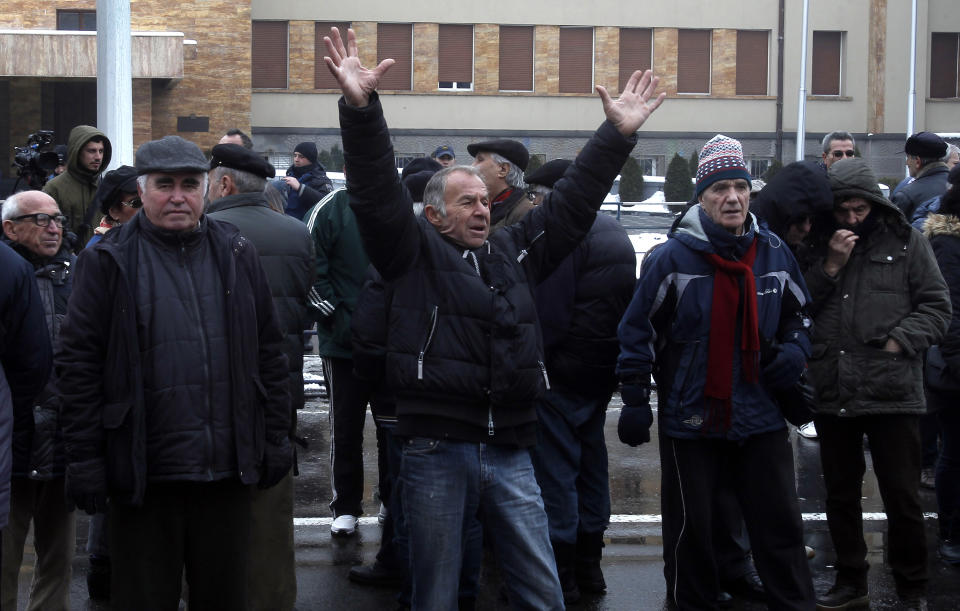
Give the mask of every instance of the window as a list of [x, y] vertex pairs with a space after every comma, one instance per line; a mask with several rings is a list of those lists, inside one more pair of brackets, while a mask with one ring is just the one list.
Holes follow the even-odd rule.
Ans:
[[812, 65], [812, 76], [811, 91], [812, 95], [837, 96], [841, 95], [842, 42], [843, 38], [843, 32], [814, 31], [813, 36]]
[[593, 89], [593, 27], [561, 27], [559, 31], [559, 93], [591, 93]]
[[533, 70], [534, 28], [530, 26], [501, 26], [499, 30], [500, 35], [499, 80], [499, 89], [507, 91], [533, 91]]
[[57, 10], [57, 30], [96, 31], [96, 14], [95, 10]]
[[708, 94], [710, 90], [711, 36], [711, 30], [692, 30], [680, 29], [678, 36], [677, 93], [693, 93]]
[[293, 158], [292, 153], [285, 153], [270, 152], [266, 153], [267, 159], [276, 170], [277, 177], [282, 177], [286, 171], [293, 163]]
[[288, 23], [284, 21], [254, 21], [252, 25], [252, 88], [278, 88], [282, 89], [287, 87], [287, 67]]
[[636, 160], [644, 176], [654, 176], [658, 175], [657, 171], [663, 164], [663, 156], [650, 156], [648, 157], [638, 157]]
[[736, 67], [736, 95], [767, 95], [768, 60], [768, 31], [750, 31], [742, 30], [737, 32]]
[[342, 36], [346, 37], [346, 30], [351, 26], [350, 22], [315, 22], [315, 82], [314, 87], [317, 89], [335, 89], [339, 90], [339, 86], [332, 74], [331, 74], [324, 61], [324, 56], [328, 54], [323, 39], [324, 36], [329, 36], [332, 27], [337, 27]]
[[450, 25], [440, 24], [438, 35], [438, 89], [472, 89], [473, 67], [473, 25]]
[[932, 38], [930, 64], [930, 98], [955, 98], [960, 97], [960, 33], [938, 33], [934, 32]]
[[390, 90], [412, 90], [412, 24], [390, 24], [382, 23], [377, 25], [377, 63], [391, 57], [395, 63], [380, 81], [379, 89]]
[[408, 153], [398, 152], [394, 151], [395, 161], [395, 166], [397, 169], [401, 169], [415, 159], [425, 157], [425, 153]]
[[772, 159], [755, 158], [750, 160], [749, 163], [750, 174], [752, 178], [761, 178], [767, 171], [772, 163]]
[[619, 90], [623, 91], [629, 78], [635, 70], [643, 71], [652, 68], [652, 30], [637, 28], [620, 28], [619, 64]]

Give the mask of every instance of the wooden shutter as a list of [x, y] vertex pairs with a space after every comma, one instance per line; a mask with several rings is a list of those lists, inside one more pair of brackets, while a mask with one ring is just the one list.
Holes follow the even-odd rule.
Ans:
[[561, 27], [559, 31], [559, 93], [591, 93], [593, 89], [593, 27]]
[[816, 95], [840, 95], [841, 89], [841, 54], [842, 32], [815, 32], [813, 34], [812, 67], [812, 73], [811, 94]]
[[325, 64], [324, 57], [327, 53], [326, 47], [323, 40], [323, 36], [329, 36], [331, 27], [337, 27], [345, 40], [347, 33], [347, 29], [351, 26], [350, 22], [315, 22], [315, 83], [314, 87], [317, 89], [335, 89], [339, 90], [339, 85]]
[[252, 21], [252, 88], [287, 88], [287, 68], [288, 58], [287, 47], [288, 41], [287, 22], [281, 21]]
[[534, 30], [532, 26], [501, 26], [499, 30], [500, 35], [499, 90], [528, 91], [533, 91], [533, 52]]
[[445, 82], [473, 82], [473, 25], [448, 25], [440, 24], [438, 35], [438, 81]]
[[652, 30], [645, 28], [620, 28], [619, 64], [619, 90], [623, 91], [627, 82], [634, 71], [650, 69], [652, 64]]
[[377, 63], [390, 57], [396, 62], [380, 81], [380, 89], [393, 90], [412, 90], [412, 24], [405, 24], [380, 23], [377, 27]]
[[736, 77], [736, 95], [767, 95], [768, 54], [768, 31], [746, 31], [742, 30], [737, 32]]
[[678, 50], [677, 89], [678, 93], [710, 93], [711, 30], [695, 30], [681, 29], [678, 33]]
[[960, 80], [960, 40], [960, 33], [932, 33], [930, 64], [930, 98], [953, 98], [960, 97], [960, 90], [957, 85]]

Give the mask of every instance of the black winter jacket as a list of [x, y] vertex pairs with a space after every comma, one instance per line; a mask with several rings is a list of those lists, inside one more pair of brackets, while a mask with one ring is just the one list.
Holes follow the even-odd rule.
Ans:
[[942, 214], [932, 213], [927, 217], [923, 233], [928, 237], [941, 271], [949, 289], [952, 306], [952, 315], [948, 329], [939, 344], [941, 352], [951, 374], [960, 378], [960, 218], [952, 214]]
[[891, 200], [904, 214], [908, 221], [912, 219], [914, 211], [919, 205], [935, 197], [943, 195], [947, 189], [947, 181], [949, 170], [944, 162], [935, 162], [923, 168], [915, 180], [905, 186], [891, 196]]
[[531, 287], [548, 276], [585, 236], [596, 217], [596, 211], [637, 139], [623, 137], [612, 124], [605, 121], [543, 204], [518, 223], [498, 232], [479, 248], [468, 251], [448, 241], [427, 220], [415, 218], [409, 194], [402, 186], [393, 166], [393, 149], [378, 97], [374, 94], [365, 108], [353, 108], [340, 100], [340, 119], [348, 176], [348, 189], [368, 257], [392, 289], [386, 349], [387, 385], [397, 394], [398, 435], [412, 434], [516, 445], [532, 444], [536, 416], [535, 403], [546, 382], [541, 336]]
[[[188, 468], [196, 466], [198, 453], [209, 447], [209, 432], [193, 429], [194, 443], [177, 443], [177, 450], [164, 452], [164, 464], [148, 464], [147, 451], [157, 432], [148, 428], [140, 336], [141, 327], [150, 321], [143, 320], [137, 306], [139, 242], [146, 239], [145, 215], [139, 214], [119, 229], [109, 232], [101, 242], [81, 254], [72, 299], [61, 332], [61, 342], [55, 357], [55, 366], [64, 407], [61, 419], [66, 446], [68, 487], [74, 479], [83, 490], [106, 490], [114, 501], [140, 505], [147, 482], [156, 471], [165, 474], [164, 479], [176, 479], [177, 461]], [[290, 422], [287, 361], [281, 349], [282, 337], [267, 280], [253, 245], [230, 224], [202, 217], [199, 230], [219, 272], [224, 294], [213, 301], [227, 304], [223, 326], [226, 332], [228, 361], [225, 367], [230, 393], [231, 426], [237, 475], [245, 485], [258, 482], [267, 445], [288, 445]], [[196, 354], [183, 354], [183, 359], [197, 359], [197, 366], [206, 366]], [[184, 430], [180, 439], [187, 439], [191, 431]], [[156, 294], [157, 304], [162, 304], [163, 294]], [[196, 472], [183, 477], [196, 481]], [[168, 427], [159, 434], [171, 435]], [[189, 390], [172, 388], [173, 393]]]
[[207, 209], [208, 218], [230, 222], [255, 245], [272, 293], [284, 339], [283, 348], [289, 362], [289, 387], [292, 409], [304, 407], [303, 380], [303, 332], [312, 326], [307, 304], [307, 295], [314, 280], [314, 252], [311, 238], [304, 224], [286, 215], [279, 214], [271, 209], [262, 193], [243, 193], [225, 197], [210, 203]]
[[547, 369], [552, 381], [590, 396], [608, 396], [618, 384], [615, 371], [619, 350], [617, 327], [632, 298], [636, 277], [636, 254], [627, 233], [614, 218], [600, 213], [587, 235], [577, 248], [536, 290], [537, 309], [543, 332]]

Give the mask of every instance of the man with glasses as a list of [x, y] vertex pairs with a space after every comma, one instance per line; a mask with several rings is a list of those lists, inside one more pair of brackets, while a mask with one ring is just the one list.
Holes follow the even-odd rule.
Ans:
[[[51, 379], [36, 400], [29, 416], [15, 420], [14, 427], [10, 520], [3, 534], [0, 579], [0, 608], [17, 609], [18, 580], [25, 542], [32, 521], [37, 558], [30, 592], [29, 609], [69, 609], [71, 566], [75, 544], [75, 521], [73, 511], [68, 511], [64, 493], [64, 449], [58, 419], [62, 399]], [[72, 275], [76, 258], [63, 240], [63, 228], [67, 219], [51, 196], [39, 191], [25, 191], [14, 195], [3, 204], [2, 217], [4, 240], [34, 268], [51, 343], [55, 345], [73, 286]]]
[[829, 169], [831, 165], [837, 161], [846, 157], [851, 158], [856, 156], [855, 148], [856, 148], [854, 137], [849, 132], [843, 131], [834, 131], [829, 133], [823, 138], [822, 145], [823, 153], [822, 157], [824, 168]]

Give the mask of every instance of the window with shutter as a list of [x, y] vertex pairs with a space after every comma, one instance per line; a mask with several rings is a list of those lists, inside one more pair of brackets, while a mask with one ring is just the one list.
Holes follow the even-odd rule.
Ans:
[[473, 25], [452, 25], [440, 24], [438, 34], [438, 89], [472, 89], [473, 73]]
[[288, 46], [288, 23], [284, 21], [252, 21], [252, 88], [287, 88]]
[[768, 57], [768, 31], [751, 31], [739, 30], [737, 34], [736, 65], [736, 95], [767, 95]]
[[593, 89], [593, 27], [561, 27], [559, 31], [559, 93], [591, 93]]
[[62, 30], [85, 31], [96, 31], [96, 10], [65, 10], [57, 9], [57, 29]]
[[644, 71], [652, 67], [652, 30], [647, 28], [620, 28], [619, 62], [619, 90], [623, 91], [627, 82], [634, 71], [639, 70]]
[[932, 33], [930, 64], [930, 98], [955, 98], [960, 97], [960, 33], [936, 33]]
[[534, 30], [532, 26], [502, 26], [499, 28], [500, 38], [499, 76], [499, 89], [506, 91], [533, 91], [533, 72]]
[[812, 41], [812, 74], [811, 95], [840, 96], [842, 88], [841, 83], [842, 49], [843, 32], [835, 31], [814, 31]]
[[330, 72], [324, 61], [324, 56], [328, 54], [323, 40], [324, 36], [329, 36], [332, 27], [337, 27], [343, 37], [346, 37], [346, 31], [351, 26], [351, 22], [315, 22], [315, 68], [314, 73], [315, 83], [314, 87], [317, 89], [335, 89], [339, 90], [339, 86], [335, 78]]
[[412, 90], [412, 24], [402, 24], [382, 23], [377, 25], [377, 59], [378, 63], [388, 58], [394, 59], [395, 63], [380, 81], [380, 90]]
[[680, 29], [678, 35], [677, 93], [689, 93], [710, 94], [711, 55], [711, 30], [692, 30]]

